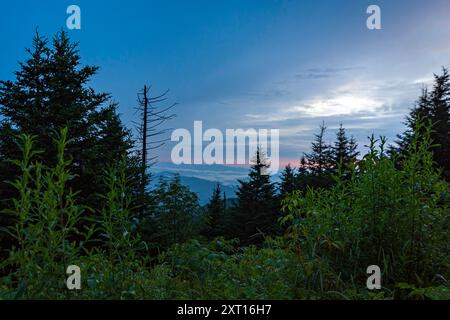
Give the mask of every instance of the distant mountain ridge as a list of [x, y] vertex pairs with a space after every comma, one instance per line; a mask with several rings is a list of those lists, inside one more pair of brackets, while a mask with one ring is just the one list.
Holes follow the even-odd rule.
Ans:
[[[206, 165], [202, 164], [196, 165], [185, 165], [187, 164], [176, 165], [172, 163], [166, 163], [162, 162], [156, 164], [149, 169], [152, 176], [150, 187], [154, 189], [160, 177], [171, 179], [176, 174], [180, 175], [181, 184], [188, 186], [193, 192], [198, 193], [200, 204], [204, 205], [208, 203], [213, 191], [218, 183], [221, 187], [223, 193], [224, 191], [228, 200], [227, 204], [231, 204], [232, 199], [236, 198], [236, 192], [238, 189], [238, 179], [244, 179], [248, 176], [249, 168], [236, 166], [212, 165]], [[279, 177], [273, 177], [273, 182], [277, 181]]]
[[[219, 184], [223, 193], [224, 192], [227, 198], [235, 198], [235, 194], [238, 186], [224, 185], [219, 182], [207, 180], [195, 177], [191, 177], [185, 176], [180, 175], [180, 179], [182, 184], [190, 188], [194, 192], [198, 194], [200, 204], [204, 205], [208, 203], [211, 196], [215, 187]], [[160, 178], [163, 177], [167, 179], [171, 179], [177, 173], [171, 172], [162, 172], [153, 175], [151, 186], [152, 188], [156, 186]]]

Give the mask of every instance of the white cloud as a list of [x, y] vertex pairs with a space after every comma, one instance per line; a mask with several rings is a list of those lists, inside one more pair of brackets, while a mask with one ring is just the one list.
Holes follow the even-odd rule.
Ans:
[[369, 97], [350, 95], [344, 95], [329, 99], [318, 99], [304, 106], [297, 107], [297, 110], [305, 115], [315, 117], [324, 117], [340, 115], [350, 115], [362, 113], [366, 114], [369, 113], [375, 113], [382, 110], [385, 103], [382, 101], [378, 101]]

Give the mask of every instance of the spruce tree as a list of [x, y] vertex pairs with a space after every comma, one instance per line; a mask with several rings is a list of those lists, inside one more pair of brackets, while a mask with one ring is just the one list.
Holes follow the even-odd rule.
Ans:
[[351, 135], [349, 142], [347, 151], [349, 156], [350, 161], [355, 162], [360, 153], [361, 152], [357, 151], [358, 145], [355, 138], [352, 136]]
[[210, 200], [206, 207], [206, 227], [204, 233], [209, 238], [213, 238], [218, 236], [223, 235], [225, 218], [224, 215], [226, 207], [225, 200], [225, 193], [222, 199], [222, 192], [219, 184], [217, 184], [214, 190]]
[[332, 151], [331, 147], [326, 143], [324, 139], [324, 135], [326, 130], [325, 124], [323, 122], [320, 126], [320, 130], [318, 134], [315, 135], [315, 140], [311, 144], [312, 152], [305, 155], [309, 166], [310, 164], [311, 171], [314, 175], [319, 176], [329, 173], [333, 163]]
[[300, 162], [299, 167], [297, 171], [297, 173], [295, 177], [295, 188], [300, 191], [303, 192], [307, 187], [310, 183], [310, 180], [311, 176], [308, 169], [308, 165], [305, 156], [302, 156]]
[[288, 164], [285, 168], [281, 175], [280, 194], [282, 198], [291, 193], [295, 190], [296, 180], [296, 174], [295, 169], [292, 168], [290, 164]]
[[348, 163], [350, 161], [350, 157], [348, 153], [349, 144], [349, 140], [346, 135], [346, 134], [345, 130], [341, 122], [339, 129], [336, 134], [336, 138], [333, 148], [332, 146], [333, 156], [333, 165], [336, 167], [340, 165], [344, 165]]
[[433, 157], [438, 166], [443, 169], [445, 178], [449, 181], [450, 179], [450, 76], [447, 69], [443, 68], [442, 75], [435, 75], [435, 83], [432, 91], [430, 95], [431, 109], [430, 111], [433, 124], [433, 128], [431, 137], [436, 146], [433, 150]]
[[[32, 49], [27, 50], [29, 57], [25, 62], [21, 63], [13, 81], [0, 81], [0, 114], [3, 118], [0, 128], [0, 154], [1, 160], [17, 158], [18, 149], [13, 140], [17, 134], [26, 133], [36, 136], [36, 148], [42, 151], [38, 158], [46, 165], [51, 165], [55, 160], [56, 151], [53, 142], [54, 133], [67, 126], [70, 140], [67, 146], [66, 154], [72, 163], [70, 169], [74, 176], [70, 183], [70, 187], [79, 192], [83, 203], [95, 209], [98, 202], [97, 194], [103, 191], [101, 173], [109, 163], [128, 154], [133, 146], [129, 132], [123, 126], [116, 112], [116, 104], [111, 101], [109, 93], [96, 93], [88, 84], [99, 68], [90, 66], [82, 66], [76, 43], [72, 43], [65, 32], [58, 32], [51, 42], [37, 34], [34, 38]], [[2, 160], [0, 176], [0, 181], [12, 180], [15, 174], [7, 163]], [[11, 196], [6, 185], [2, 184], [0, 188], [0, 197], [7, 198]]]
[[258, 148], [247, 180], [238, 180], [239, 186], [237, 193], [237, 203], [235, 209], [235, 224], [237, 227], [237, 235], [244, 245], [254, 243], [258, 243], [263, 240], [263, 236], [270, 234], [276, 231], [276, 224], [278, 216], [278, 209], [279, 205], [275, 192], [275, 185], [270, 181], [270, 177], [267, 173], [269, 165], [262, 151]]
[[443, 71], [441, 75], [434, 75], [434, 84], [431, 92], [424, 88], [421, 96], [414, 107], [407, 116], [405, 124], [407, 128], [403, 134], [399, 135], [395, 146], [391, 148], [390, 153], [398, 156], [401, 164], [403, 158], [411, 144], [412, 139], [414, 135], [418, 135], [419, 141], [424, 132], [416, 132], [419, 121], [423, 124], [432, 126], [431, 138], [435, 146], [432, 150], [434, 160], [439, 167], [443, 169], [443, 175], [446, 180], [450, 180], [450, 76], [447, 69], [443, 67]]
[[332, 148], [332, 152], [333, 166], [335, 170], [340, 166], [345, 169], [347, 165], [355, 160], [359, 153], [357, 151], [357, 145], [356, 140], [352, 137], [349, 139], [346, 134], [345, 129], [341, 123], [339, 128], [336, 134], [336, 139], [333, 147]]
[[431, 121], [431, 107], [430, 96], [427, 88], [425, 86], [422, 90], [422, 94], [406, 118], [405, 122], [403, 123], [406, 127], [405, 132], [397, 135], [396, 146], [391, 146], [389, 152], [392, 154], [396, 153], [401, 156], [405, 154], [412, 140], [416, 126], [418, 121], [428, 122]]

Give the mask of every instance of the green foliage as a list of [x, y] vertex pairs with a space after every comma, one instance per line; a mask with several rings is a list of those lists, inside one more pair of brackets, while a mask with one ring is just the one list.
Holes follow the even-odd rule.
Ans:
[[162, 176], [156, 188], [152, 193], [151, 207], [140, 226], [141, 233], [146, 241], [155, 245], [158, 250], [164, 249], [175, 243], [181, 243], [191, 238], [197, 234], [201, 220], [201, 209], [198, 200], [197, 194], [189, 190], [189, 188], [181, 184], [179, 175], [175, 175], [173, 179], [168, 181]]
[[[15, 216], [17, 223], [2, 230], [14, 239], [16, 244], [10, 249], [8, 258], [1, 263], [1, 269], [7, 268], [13, 270], [4, 281], [10, 286], [17, 287], [14, 298], [29, 298], [41, 295], [52, 294], [52, 291], [62, 291], [64, 283], [53, 276], [55, 274], [61, 274], [65, 272], [65, 266], [75, 261], [80, 249], [79, 245], [75, 241], [71, 241], [71, 236], [77, 235], [76, 224], [85, 210], [75, 203], [75, 194], [65, 188], [66, 184], [72, 177], [67, 167], [71, 164], [65, 158], [64, 151], [67, 144], [67, 130], [63, 129], [55, 145], [58, 151], [56, 163], [53, 168], [48, 168], [34, 158], [40, 153], [33, 150], [34, 137], [24, 135], [20, 136], [19, 146], [22, 153], [22, 160], [10, 161], [21, 170], [22, 175], [10, 184], [20, 194], [13, 201], [12, 209], [6, 209], [2, 213]], [[88, 239], [90, 235], [86, 234], [85, 238]]]
[[297, 192], [283, 201], [283, 209], [289, 213], [281, 222], [289, 224], [288, 238], [290, 243], [310, 259], [322, 258], [332, 270], [338, 270], [342, 281], [358, 284], [362, 287], [366, 278], [366, 268], [370, 265], [379, 265], [383, 272], [383, 285], [392, 287], [398, 282], [407, 282], [419, 286], [435, 284], [448, 278], [449, 254], [449, 205], [450, 201], [448, 184], [440, 180], [439, 173], [433, 167], [431, 148], [430, 129], [419, 125], [416, 130], [424, 133], [419, 140], [417, 135], [413, 136], [404, 164], [401, 169], [396, 168], [396, 161], [387, 157], [384, 150], [385, 139], [381, 138], [377, 149], [377, 140], [372, 137], [370, 141], [369, 152], [353, 169], [351, 179], [344, 179], [341, 175], [337, 177], [336, 185], [329, 190], [317, 189], [309, 189], [304, 196]]
[[[137, 252], [141, 243], [133, 232], [129, 205], [131, 201], [127, 186], [126, 165], [123, 159], [117, 166], [109, 169], [105, 174], [105, 185], [108, 191], [104, 198], [104, 206], [102, 212], [101, 230], [95, 230], [94, 226], [88, 229], [80, 230], [79, 223], [84, 217], [87, 208], [77, 204], [77, 194], [67, 187], [67, 182], [74, 177], [69, 172], [70, 161], [66, 160], [64, 151], [67, 144], [67, 129], [63, 129], [58, 137], [55, 144], [58, 151], [55, 167], [47, 167], [35, 159], [39, 152], [33, 150], [34, 137], [21, 135], [18, 144], [22, 154], [22, 160], [10, 161], [20, 169], [21, 176], [9, 184], [19, 192], [17, 198], [13, 199], [12, 209], [6, 209], [2, 213], [15, 216], [17, 223], [1, 230], [15, 240], [15, 244], [9, 251], [8, 258], [0, 263], [0, 270], [9, 274], [1, 280], [3, 295], [7, 298], [58, 298], [83, 297], [66, 289], [64, 279], [67, 266], [73, 264], [78, 265], [88, 274], [87, 287], [95, 287], [98, 280], [103, 279], [103, 288], [108, 294], [97, 293], [96, 297], [101, 298], [120, 297], [125, 287], [129, 289], [128, 283], [138, 276], [146, 262], [144, 258], [137, 259]], [[101, 241], [102, 245], [96, 249], [87, 249], [86, 242]], [[92, 239], [93, 235], [101, 232], [101, 239]], [[112, 291], [118, 294], [111, 296]], [[93, 293], [87, 292], [88, 296]]]
[[[8, 258], [0, 264], [1, 271], [7, 275], [0, 279], [0, 299], [278, 299], [448, 299], [448, 259], [449, 255], [448, 206], [450, 199], [448, 185], [440, 180], [432, 165], [432, 156], [429, 150], [429, 128], [423, 139], [415, 139], [403, 168], [398, 170], [394, 160], [385, 156], [383, 138], [378, 149], [376, 139], [371, 139], [370, 152], [352, 170], [351, 179], [339, 177], [332, 189], [309, 189], [304, 195], [297, 191], [286, 197], [282, 204], [287, 215], [280, 221], [288, 226], [286, 236], [273, 239], [268, 238], [258, 247], [253, 246], [241, 247], [238, 241], [218, 238], [206, 243], [190, 239], [195, 234], [181, 233], [184, 238], [167, 238], [167, 249], [154, 261], [147, 255], [149, 246], [136, 231], [132, 213], [133, 193], [128, 184], [126, 157], [109, 167], [102, 176], [105, 190], [100, 208], [99, 231], [94, 228], [80, 230], [79, 221], [84, 218], [87, 209], [77, 204], [77, 195], [66, 184], [72, 177], [64, 152], [67, 141], [67, 130], [62, 130], [56, 141], [57, 158], [54, 167], [47, 167], [37, 160], [38, 151], [33, 150], [33, 137], [22, 135], [19, 144], [23, 160], [12, 161], [22, 174], [10, 184], [17, 189], [18, 196], [13, 201], [13, 208], [3, 212], [17, 217], [18, 223], [1, 231], [16, 239], [17, 243], [8, 253]], [[196, 197], [175, 178], [172, 182], [161, 181], [155, 204], [165, 217], [155, 223], [165, 222], [168, 229], [195, 222], [193, 212], [199, 208]], [[383, 291], [370, 292], [365, 287], [366, 267], [371, 264], [379, 264], [383, 271]], [[68, 291], [64, 285], [66, 267], [71, 264], [78, 265], [82, 271], [82, 290]], [[86, 246], [88, 241], [100, 242], [96, 247]]]
[[407, 152], [418, 123], [423, 122], [432, 124], [431, 139], [433, 143], [433, 159], [439, 168], [441, 168], [443, 177], [450, 182], [450, 87], [450, 75], [447, 68], [443, 68], [441, 75], [434, 75], [434, 83], [431, 92], [426, 88], [423, 89], [422, 94], [415, 106], [410, 112], [405, 123], [407, 127], [406, 131], [402, 134], [398, 136], [397, 146], [392, 148], [391, 152], [398, 155], [401, 163], [402, 158], [407, 156]]

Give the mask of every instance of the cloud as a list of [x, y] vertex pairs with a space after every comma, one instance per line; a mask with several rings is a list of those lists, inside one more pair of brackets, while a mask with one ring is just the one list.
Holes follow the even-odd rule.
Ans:
[[363, 70], [365, 68], [363, 67], [330, 67], [326, 68], [310, 68], [305, 70], [305, 72], [294, 75], [294, 79], [298, 80], [317, 79], [332, 78], [340, 76], [344, 73], [351, 71], [359, 70]]
[[347, 94], [343, 94], [330, 98], [322, 97], [309, 100], [295, 105], [277, 109], [276, 112], [265, 114], [246, 114], [245, 116], [250, 122], [269, 123], [284, 121], [295, 119], [326, 117], [345, 115], [350, 116], [360, 116], [381, 115], [391, 111], [386, 101], [380, 100], [367, 96]]

